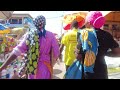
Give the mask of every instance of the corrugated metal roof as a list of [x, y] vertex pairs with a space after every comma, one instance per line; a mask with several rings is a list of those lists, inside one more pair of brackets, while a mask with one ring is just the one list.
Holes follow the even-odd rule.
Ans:
[[10, 18], [13, 12], [14, 11], [0, 11], [0, 19], [6, 19]]

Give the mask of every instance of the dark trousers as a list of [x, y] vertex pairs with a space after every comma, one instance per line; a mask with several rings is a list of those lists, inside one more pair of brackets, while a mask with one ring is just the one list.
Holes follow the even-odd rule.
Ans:
[[100, 74], [96, 73], [90, 73], [86, 72], [88, 73], [84, 73], [84, 79], [108, 79], [108, 75], [106, 74], [100, 73], [102, 74], [98, 73]]

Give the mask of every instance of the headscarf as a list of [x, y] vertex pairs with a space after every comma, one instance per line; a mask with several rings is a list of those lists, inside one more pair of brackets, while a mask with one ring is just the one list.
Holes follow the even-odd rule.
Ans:
[[36, 28], [37, 28], [39, 32], [38, 33], [40, 37], [43, 36], [45, 36], [46, 30], [45, 31], [46, 20], [44, 16], [40, 15], [41, 16], [37, 16], [34, 21], [34, 24]]
[[86, 17], [86, 22], [90, 22], [91, 25], [95, 28], [100, 28], [104, 25], [105, 21], [105, 19], [101, 12], [99, 11], [90, 11]]

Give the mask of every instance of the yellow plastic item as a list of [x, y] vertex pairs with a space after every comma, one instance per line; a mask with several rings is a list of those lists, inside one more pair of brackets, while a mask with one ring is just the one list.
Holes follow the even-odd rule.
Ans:
[[86, 66], [90, 66], [94, 64], [96, 59], [96, 57], [94, 53], [95, 52], [89, 51], [87, 51], [85, 55], [84, 64]]
[[68, 24], [72, 24], [70, 23], [74, 20], [77, 20], [79, 22], [83, 20], [84, 18], [85, 20], [85, 18], [87, 14], [88, 13], [83, 12], [79, 12], [79, 13], [68, 14], [63, 17], [63, 23]]
[[10, 33], [10, 29], [6, 29], [4, 30], [0, 30], [0, 34], [6, 34]]

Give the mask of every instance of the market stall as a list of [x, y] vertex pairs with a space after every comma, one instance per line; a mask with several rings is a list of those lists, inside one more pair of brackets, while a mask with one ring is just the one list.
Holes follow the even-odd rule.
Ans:
[[104, 15], [106, 20], [104, 27], [103, 27], [105, 31], [109, 32], [116, 40], [117, 38], [117, 41], [120, 41], [120, 16], [119, 18], [120, 14], [120, 11], [110, 11]]
[[17, 38], [18, 40], [26, 33], [27, 29], [26, 30], [23, 26], [22, 28], [14, 28], [11, 30], [11, 34], [13, 34], [17, 35]]
[[[12, 30], [7, 27], [3, 26], [5, 25], [0, 24], [0, 66], [4, 63], [6, 59], [9, 55], [9, 54], [13, 49], [16, 45], [16, 41], [15, 37], [16, 38], [18, 33], [19, 33], [21, 32], [15, 33], [13, 33]], [[0, 73], [0, 78], [5, 79], [11, 78], [11, 77], [15, 75], [13, 74], [17, 74], [21, 71], [19, 71], [22, 66], [23, 68], [24, 63], [22, 60], [22, 62], [18, 60], [19, 59], [23, 59], [20, 57], [16, 58], [18, 59], [13, 62], [5, 69], [1, 72]], [[14, 11], [0, 11], [0, 19], [9, 19], [11, 16], [13, 12]], [[14, 71], [17, 71], [17, 73], [14, 73]]]
[[[0, 38], [1, 42], [0, 43], [1, 43], [0, 47], [1, 47], [0, 53], [8, 52], [12, 50], [11, 48], [12, 48], [16, 45], [15, 42], [15, 38], [13, 36], [15, 35], [10, 35], [11, 31], [10, 29], [2, 25], [0, 25]], [[4, 44], [4, 49], [3, 47]], [[8, 48], [9, 48], [9, 49], [8, 50]]]
[[[4, 27], [1, 31], [3, 32], [0, 34], [0, 66], [3, 64], [9, 55], [10, 53], [13, 49], [19, 42], [20, 37], [25, 34], [25, 29], [23, 28], [15, 28], [11, 30], [10, 29], [7, 33], [5, 28]], [[8, 78], [12, 77], [12, 76], [14, 73], [15, 70], [17, 74], [18, 73], [21, 71], [19, 71], [22, 66], [23, 68], [24, 63], [25, 64], [23, 60], [22, 61], [23, 57], [24, 56], [20, 56], [8, 66], [8, 68], [2, 71], [2, 77], [0, 78]], [[9, 77], [6, 76], [9, 74]]]
[[10, 32], [11, 32], [10, 29], [2, 25], [0, 25], [0, 55], [1, 59], [0, 57], [0, 62], [4, 62], [6, 58], [5, 59], [5, 55], [9, 53], [11, 51], [13, 51], [11, 50], [15, 47], [16, 43], [15, 45], [15, 39], [11, 36], [9, 36]]

